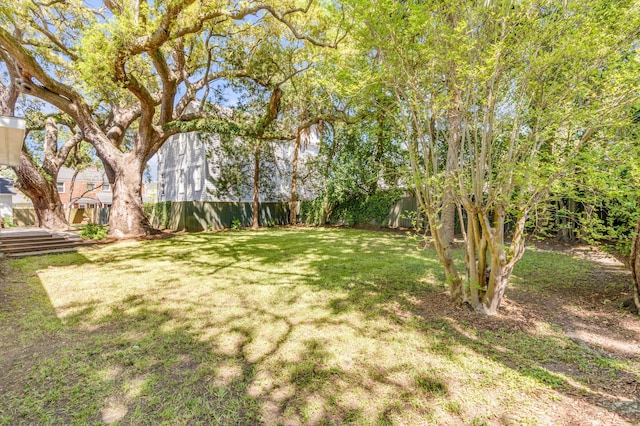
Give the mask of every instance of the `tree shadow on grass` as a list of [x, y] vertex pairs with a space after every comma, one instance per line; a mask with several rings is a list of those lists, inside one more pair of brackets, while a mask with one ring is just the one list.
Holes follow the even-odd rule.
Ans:
[[[293, 255], [297, 259], [307, 259], [306, 263], [315, 274], [303, 276], [303, 283], [322, 291], [336, 291], [338, 296], [327, 301], [327, 306], [336, 316], [355, 309], [368, 317], [383, 316], [400, 325], [410, 324], [429, 335], [438, 337], [435, 350], [454, 353], [464, 346], [477, 354], [478, 358], [494, 360], [521, 376], [529, 378], [571, 399], [604, 408], [628, 421], [637, 421], [640, 417], [640, 403], [633, 387], [640, 385], [640, 376], [618, 359], [594, 350], [567, 336], [562, 329], [553, 330], [555, 318], [541, 318], [535, 323], [552, 329], [541, 333], [533, 323], [514, 332], [513, 321], [507, 317], [488, 319], [478, 314], [450, 315], [453, 311], [449, 309], [447, 319], [428, 318], [416, 325], [414, 318], [423, 316], [424, 303], [449, 303], [441, 298], [443, 277], [434, 254], [429, 252], [425, 258], [417, 258], [402, 250], [388, 247], [388, 240], [378, 234], [346, 231], [325, 231], [319, 236], [310, 234], [297, 241], [282, 241], [282, 236], [275, 235], [255, 236], [252, 244], [224, 241], [224, 250], [216, 251], [216, 247], [209, 248], [221, 257], [231, 252], [235, 259], [249, 259], [263, 266], [273, 265], [283, 261], [283, 256]], [[598, 282], [593, 282], [585, 271], [593, 267], [589, 262], [577, 259], [563, 261], [563, 267], [555, 270], [548, 268], [564, 254], [545, 253], [531, 256], [551, 273], [554, 281], [563, 285], [551, 285], [547, 276], [529, 286], [529, 291], [546, 291], [551, 298], [556, 290], [559, 296], [567, 292], [586, 291], [603, 292]], [[576, 319], [559, 307], [559, 314], [566, 322], [577, 327]], [[426, 268], [432, 270], [431, 283], [421, 281]], [[471, 324], [486, 321], [494, 324], [488, 329]], [[609, 285], [609, 291], [620, 291], [616, 286]], [[379, 257], [380, 262], [372, 261], [371, 256]], [[627, 385], [615, 385], [618, 380]]]
[[[438, 315], [424, 316], [425, 300], [432, 305], [449, 305], [448, 300], [442, 295], [444, 278], [434, 252], [418, 253], [408, 249], [406, 242], [398, 245], [395, 240], [402, 237], [360, 231], [325, 229], [287, 229], [280, 230], [188, 235], [177, 240], [162, 240], [140, 254], [141, 258], [164, 258], [187, 267], [192, 275], [200, 276], [215, 275], [224, 269], [265, 274], [255, 283], [263, 286], [264, 276], [277, 280], [288, 274], [311, 291], [331, 293], [325, 305], [335, 317], [356, 311], [368, 318], [384, 317], [402, 327], [411, 326], [436, 339], [432, 351], [449, 356], [463, 347], [470, 349], [480, 357], [495, 360], [523, 377], [527, 377], [572, 399], [581, 399], [586, 395], [591, 401], [616, 412], [629, 421], [636, 420], [635, 414], [620, 413], [613, 404], [631, 396], [628, 385], [615, 387], [606, 392], [591, 380], [596, 376], [620, 378], [608, 381], [640, 383], [638, 376], [613, 359], [594, 352], [561, 335], [541, 335], [533, 328], [524, 327], [515, 332], [510, 318], [487, 319], [479, 315], [452, 310], [440, 310]], [[298, 407], [296, 418], [300, 421], [317, 417], [318, 409], [314, 410], [316, 417], [305, 412], [303, 400], [315, 397], [298, 385], [294, 375], [281, 381], [292, 384], [298, 397], [281, 403], [288, 407]], [[342, 420], [356, 416], [357, 409], [332, 403], [328, 395], [323, 403], [331, 407], [329, 418]], [[587, 264], [587, 261], [566, 262], [562, 271], [575, 286]], [[536, 282], [536, 273], [531, 273], [536, 284], [526, 291], [539, 292], [556, 290], [552, 283], [558, 280], [541, 274]], [[277, 270], [279, 264], [299, 262], [302, 269], [294, 273]], [[554, 261], [556, 255], [547, 253], [539, 258], [538, 272]], [[321, 375], [313, 383], [325, 380], [330, 382], [336, 373]], [[576, 290], [565, 285], [557, 290], [570, 294]], [[488, 322], [494, 324], [488, 329], [470, 324]], [[126, 259], [127, 253], [123, 252], [108, 260]], [[359, 333], [366, 335], [361, 325], [350, 325]], [[553, 324], [553, 319], [543, 318], [537, 322]], [[324, 319], [314, 325], [320, 327], [330, 322]], [[365, 379], [349, 378], [353, 382], [362, 384]], [[289, 368], [294, 368], [304, 358], [298, 358]], [[278, 415], [291, 415], [286, 409]], [[310, 348], [309, 359], [316, 359]], [[297, 298], [292, 296], [291, 303], [296, 303]], [[340, 320], [331, 323], [340, 326]]]
[[[3, 317], [2, 343], [3, 355], [0, 359], [0, 424], [83, 424], [106, 423], [137, 424], [257, 424], [261, 422], [260, 402], [246, 391], [255, 376], [255, 365], [246, 361], [242, 353], [224, 353], [217, 351], [180, 320], [179, 314], [147, 302], [143, 296], [130, 296], [111, 308], [109, 313], [97, 317], [93, 315], [99, 302], [76, 304], [72, 313], [60, 320], [45, 291], [36, 278], [18, 288], [7, 288], [7, 283], [2, 284], [3, 292], [16, 293], [10, 312]], [[42, 334], [33, 329], [39, 326], [49, 330]]]
[[[634, 414], [623, 414], [613, 405], [625, 392], [613, 389], [607, 397], [588, 381], [592, 374], [615, 375], [638, 382], [638, 376], [615, 361], [595, 354], [557, 333], [540, 334], [533, 326], [514, 331], [512, 318], [491, 319], [454, 309], [443, 309], [425, 316], [425, 304], [448, 306], [440, 267], [433, 252], [418, 253], [401, 237], [357, 230], [287, 230], [189, 235], [177, 239], [146, 242], [133, 252], [126, 246], [113, 246], [96, 257], [96, 265], [116, 271], [135, 261], [158, 261], [200, 278], [247, 272], [263, 274], [244, 285], [277, 288], [278, 306], [254, 306], [250, 291], [237, 295], [237, 312], [222, 313], [231, 300], [222, 300], [218, 308], [187, 294], [171, 295], [179, 305], [209, 312], [209, 320], [198, 326], [179, 309], [169, 308], [151, 294], [134, 293], [110, 305], [107, 313], [93, 300], [64, 307], [68, 314], [60, 321], [40, 283], [33, 283], [37, 310], [49, 312], [52, 334], [29, 344], [34, 348], [47, 346], [52, 352], [41, 360], [23, 356], [1, 381], [12, 385], [0, 414], [25, 423], [57, 418], [64, 422], [120, 421], [124, 423], [207, 423], [242, 424], [290, 422], [301, 424], [436, 421], [433, 405], [443, 405], [458, 421], [472, 421], [472, 417], [459, 405], [454, 376], [415, 361], [384, 364], [375, 358], [354, 360], [351, 366], [347, 355], [334, 353], [336, 346], [349, 352], [353, 335], [374, 347], [393, 342], [397, 329], [419, 333], [427, 345], [420, 357], [447, 360], [454, 365], [464, 365], [464, 351], [471, 352], [478, 363], [497, 362], [518, 377], [531, 379], [579, 403], [583, 395], [592, 396], [590, 404], [599, 404], [633, 422]], [[329, 315], [320, 315], [312, 309], [291, 318], [281, 310], [291, 306], [300, 311], [309, 292]], [[156, 281], [159, 290], [181, 286], [174, 278], [164, 275]], [[224, 346], [215, 335], [224, 332], [239, 343]], [[379, 348], [377, 353], [389, 356], [398, 355], [398, 349]], [[382, 317], [389, 325], [371, 328], [372, 323]], [[299, 270], [282, 270], [282, 264], [294, 264]], [[372, 400], [381, 394], [387, 395], [381, 403]], [[17, 348], [26, 354], [38, 352]], [[322, 333], [331, 328], [334, 335]], [[488, 321], [492, 327], [479, 326]], [[141, 269], [157, 267], [141, 265]]]

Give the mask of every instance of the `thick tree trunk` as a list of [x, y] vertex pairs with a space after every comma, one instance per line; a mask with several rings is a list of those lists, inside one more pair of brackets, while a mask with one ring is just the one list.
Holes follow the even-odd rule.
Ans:
[[57, 177], [57, 172], [49, 179], [45, 179], [35, 166], [28, 155], [24, 151], [21, 153], [20, 166], [13, 168], [19, 178], [15, 186], [28, 196], [32, 202], [36, 215], [38, 227], [47, 229], [58, 230], [66, 230], [70, 228], [59, 196], [56, 183]]
[[[20, 159], [20, 165], [12, 168], [18, 177], [16, 187], [31, 199], [36, 213], [38, 227], [55, 230], [65, 230], [70, 228], [65, 216], [57, 189], [56, 181], [57, 177], [57, 169], [52, 170], [54, 175], [50, 180], [45, 179], [33, 162], [31, 158], [23, 149]], [[0, 115], [12, 116], [15, 111], [15, 107], [19, 94], [15, 82], [16, 76], [14, 72], [15, 68], [8, 66], [8, 71], [11, 78], [7, 86], [0, 84]], [[10, 64], [10, 59], [4, 52], [0, 52], [0, 56], [6, 64]], [[56, 144], [57, 131], [53, 124], [53, 134], [47, 136], [54, 139], [52, 143]], [[51, 123], [47, 123], [47, 131], [51, 130]], [[44, 156], [50, 155], [45, 146]]]
[[301, 136], [300, 132], [298, 132], [295, 143], [293, 160], [292, 165], [291, 189], [290, 206], [290, 225], [296, 225], [297, 221], [297, 196], [298, 162], [298, 158], [301, 141]]
[[[636, 308], [640, 314], [640, 219], [636, 227], [636, 228], [631, 251], [630, 262], [633, 280], [633, 284], [632, 288], [634, 301]], [[640, 199], [639, 202], [640, 205]]]
[[[33, 197], [32, 202], [35, 210], [38, 223], [38, 227], [53, 230], [64, 230], [71, 229], [66, 219], [62, 205], [58, 196], [51, 196], [52, 192], [47, 187], [46, 195], [38, 197]], [[57, 190], [54, 185], [53, 193], [57, 194]]]
[[254, 165], [253, 188], [252, 218], [252, 228], [255, 229], [259, 228], [259, 189], [260, 167], [260, 150], [257, 146], [254, 152]]
[[144, 211], [142, 197], [142, 174], [144, 166], [143, 161], [134, 157], [130, 152], [122, 155], [118, 160], [109, 164], [103, 161], [111, 185], [113, 198], [109, 218], [109, 235], [120, 238], [149, 235], [155, 231], [151, 226]]

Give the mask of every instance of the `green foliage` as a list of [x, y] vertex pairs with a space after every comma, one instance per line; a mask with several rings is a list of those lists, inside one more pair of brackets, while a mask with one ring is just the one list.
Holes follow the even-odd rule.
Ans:
[[258, 159], [259, 174], [258, 185], [260, 194], [268, 199], [276, 198], [276, 191], [275, 178], [279, 172], [277, 167], [276, 148], [276, 142], [266, 142], [255, 140], [243, 140], [237, 137], [227, 138], [222, 137], [219, 144], [215, 144], [207, 150], [207, 161], [219, 172], [214, 176], [209, 177], [213, 184], [214, 190], [208, 189], [217, 199], [239, 199], [252, 196], [254, 188], [254, 170], [256, 156]]
[[145, 202], [144, 204], [143, 202], [143, 207], [145, 214], [148, 217], [146, 218], [151, 218], [154, 212], [155, 207], [157, 203], [155, 203]]
[[305, 200], [301, 201], [300, 206], [300, 215], [302, 223], [310, 224], [323, 225], [322, 220], [324, 208], [323, 207], [323, 202], [322, 198], [317, 198], [313, 200]]
[[13, 218], [13, 216], [4, 216], [2, 219], [2, 220], [4, 227], [13, 227], [15, 226]]
[[170, 213], [172, 201], [165, 201], [164, 202], [150, 203], [144, 203], [144, 211], [148, 218], [154, 218], [154, 221], [159, 228], [164, 229], [168, 229], [171, 224], [171, 218]]
[[240, 230], [242, 227], [242, 221], [239, 219], [237, 218], [232, 220], [231, 228], [234, 230]]
[[402, 195], [402, 190], [390, 190], [388, 191], [381, 191], [372, 195], [355, 197], [338, 204], [331, 215], [332, 222], [338, 222], [349, 226], [354, 225], [376, 225], [381, 226], [385, 225], [384, 221], [391, 208]]
[[107, 226], [103, 225], [93, 224], [88, 224], [83, 228], [81, 233], [81, 237], [85, 239], [98, 240], [103, 239], [107, 237]]

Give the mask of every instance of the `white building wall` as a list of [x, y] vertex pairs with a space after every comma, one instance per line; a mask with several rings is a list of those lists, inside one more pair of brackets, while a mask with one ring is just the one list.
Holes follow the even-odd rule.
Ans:
[[12, 216], [13, 214], [12, 194], [0, 194], [0, 218], [2, 218], [8, 216]]
[[[216, 197], [215, 181], [220, 175], [215, 165], [219, 163], [219, 159], [215, 158], [215, 148], [220, 142], [219, 135], [212, 135], [202, 140], [196, 132], [177, 135], [169, 139], [158, 152], [158, 201], [239, 201], [248, 202], [252, 201], [252, 192], [244, 193], [240, 198]], [[290, 200], [292, 162], [295, 147], [293, 143], [282, 143], [276, 145], [276, 176], [273, 176], [276, 189], [273, 199], [267, 199], [261, 194], [260, 198], [261, 202]], [[301, 177], [304, 173], [304, 165], [308, 158], [318, 156], [318, 145], [317, 138], [314, 134], [301, 148], [298, 156], [299, 162], [298, 170]], [[300, 180], [298, 186], [300, 199], [313, 198], [309, 185], [305, 186]]]

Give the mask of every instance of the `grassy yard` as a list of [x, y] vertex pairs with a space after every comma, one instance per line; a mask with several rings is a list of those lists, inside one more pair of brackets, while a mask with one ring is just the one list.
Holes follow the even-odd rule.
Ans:
[[[640, 350], [624, 347], [624, 339], [613, 333], [619, 352], [607, 352], [576, 337], [591, 313], [614, 327], [639, 322], [607, 302], [607, 295], [624, 291], [624, 279], [597, 285], [600, 293], [590, 314], [589, 301], [574, 297], [579, 288], [593, 286], [595, 264], [563, 254], [529, 250], [516, 272], [503, 313], [489, 320], [448, 304], [441, 269], [432, 250], [419, 250], [415, 241], [400, 234], [334, 229], [281, 228], [268, 230], [191, 234], [169, 239], [114, 244], [81, 249], [79, 253], [27, 258], [4, 263], [0, 291], [0, 424], [362, 424], [580, 424], [579, 420], [626, 423], [636, 421], [635, 414], [616, 407], [633, 407], [633, 383], [640, 393]], [[552, 303], [553, 316], [536, 309]], [[526, 301], [535, 301], [529, 310]]]

